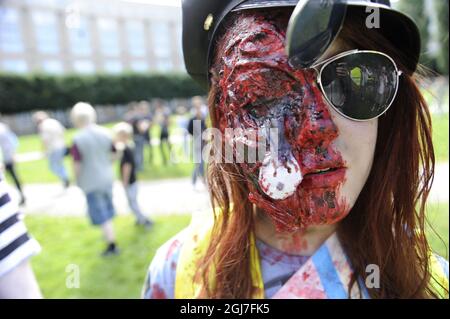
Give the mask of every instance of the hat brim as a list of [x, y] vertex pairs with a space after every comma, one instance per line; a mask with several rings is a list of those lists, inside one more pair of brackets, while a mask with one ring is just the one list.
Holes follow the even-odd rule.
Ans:
[[[384, 4], [378, 3], [368, 3], [367, 1], [355, 0], [343, 0], [332, 3], [328, 6], [334, 11], [330, 15], [326, 24], [324, 24], [329, 26], [324, 30], [320, 30], [315, 34], [310, 34], [308, 38], [297, 38], [305, 27], [305, 23], [312, 19], [311, 12], [305, 9], [307, 3], [315, 4], [311, 1], [303, 1], [296, 7], [290, 20], [287, 35], [287, 52], [289, 56], [291, 65], [302, 68], [306, 68], [321, 60], [327, 50], [338, 36], [342, 27], [344, 20], [351, 17], [352, 14], [356, 12], [363, 14], [367, 7], [380, 9], [380, 30], [389, 42], [401, 52], [407, 52], [407, 54], [400, 54], [403, 65], [407, 68], [408, 73], [412, 73], [416, 70], [420, 54], [420, 34], [416, 25], [412, 19], [406, 15]], [[307, 9], [316, 9], [311, 6]], [[338, 6], [343, 7], [340, 10]]]
[[300, 0], [275, 0], [271, 1], [269, 0], [263, 1], [253, 0], [249, 0], [242, 3], [232, 10], [233, 12], [238, 11], [253, 9], [261, 8], [282, 7], [295, 7], [299, 1]]

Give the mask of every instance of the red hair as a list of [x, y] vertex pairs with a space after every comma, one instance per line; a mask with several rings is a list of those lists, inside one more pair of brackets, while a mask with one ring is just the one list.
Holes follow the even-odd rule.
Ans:
[[[340, 35], [341, 39], [351, 48], [382, 51], [392, 57], [403, 72], [397, 96], [389, 111], [379, 118], [377, 142], [372, 170], [364, 187], [350, 213], [338, 226], [338, 235], [355, 272], [351, 285], [358, 284], [357, 278], [365, 278], [367, 264], [380, 266], [380, 289], [368, 289], [371, 298], [422, 298], [434, 296], [429, 284], [431, 279], [428, 258], [430, 248], [425, 235], [425, 206], [433, 179], [435, 162], [431, 133], [431, 117], [426, 103], [418, 87], [416, 75], [409, 74], [403, 65], [408, 56], [397, 50], [377, 29], [369, 29], [361, 33], [364, 17], [350, 10]], [[216, 223], [212, 231], [211, 241], [199, 271], [207, 298], [251, 298], [254, 292], [250, 271], [250, 235], [254, 230], [254, 208], [248, 199], [249, 190], [243, 173], [238, 164], [214, 163], [209, 164], [208, 179], [212, 204], [221, 209], [221, 223]], [[220, 97], [217, 84], [220, 65], [221, 43], [219, 39], [213, 64], [209, 103], [212, 125], [218, 128], [222, 114], [215, 107]], [[253, 14], [249, 12], [232, 15], [228, 20], [228, 31], [241, 14]], [[211, 275], [215, 276], [215, 285], [210, 287], [208, 279]], [[285, 15], [286, 11], [276, 10], [273, 15]], [[287, 19], [274, 19], [276, 24]], [[280, 30], [287, 26], [279, 25]]]

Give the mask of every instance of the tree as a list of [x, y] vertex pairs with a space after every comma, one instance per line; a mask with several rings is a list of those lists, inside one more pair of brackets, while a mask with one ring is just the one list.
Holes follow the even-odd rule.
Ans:
[[434, 0], [434, 8], [437, 14], [438, 32], [438, 40], [440, 44], [440, 49], [437, 55], [437, 68], [440, 73], [448, 75], [449, 73], [449, 4], [448, 0]]
[[[442, 74], [448, 75], [449, 69], [448, 53], [449, 45], [448, 47], [449, 27], [448, 23], [449, 7], [448, 0], [400, 0], [394, 7], [410, 16], [416, 23], [420, 32], [422, 45], [420, 62], [426, 66]], [[437, 50], [430, 50], [430, 43], [437, 45]]]

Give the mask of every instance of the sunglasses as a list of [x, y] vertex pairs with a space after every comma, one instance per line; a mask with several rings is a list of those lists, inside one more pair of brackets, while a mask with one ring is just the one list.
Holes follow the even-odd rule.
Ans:
[[366, 50], [353, 50], [344, 52], [320, 62], [316, 63], [309, 67], [317, 71], [317, 82], [327, 102], [340, 114], [346, 118], [356, 121], [367, 121], [378, 118], [387, 111], [392, 104], [396, 96], [399, 84], [399, 79], [402, 73], [397, 67], [393, 59], [382, 52]]

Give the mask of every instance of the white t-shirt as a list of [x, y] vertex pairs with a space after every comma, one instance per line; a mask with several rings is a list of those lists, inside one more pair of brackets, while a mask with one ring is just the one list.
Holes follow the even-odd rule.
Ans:
[[62, 124], [58, 121], [54, 119], [48, 118], [43, 121], [39, 126], [39, 132], [44, 144], [46, 151], [49, 152], [61, 149], [65, 147], [65, 143], [64, 136], [65, 129]]

